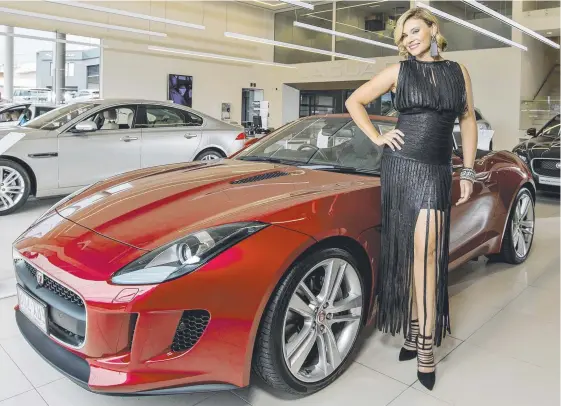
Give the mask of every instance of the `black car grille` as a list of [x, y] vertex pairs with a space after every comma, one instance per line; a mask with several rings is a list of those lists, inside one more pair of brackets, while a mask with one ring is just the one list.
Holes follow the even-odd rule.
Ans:
[[210, 314], [204, 310], [192, 310], [188, 311], [184, 311], [177, 328], [171, 348], [175, 352], [182, 352], [191, 349], [199, 340], [205, 331], [210, 320]]
[[[78, 295], [67, 288], [63, 286], [46, 275], [44, 275], [44, 282], [42, 287], [54, 293], [58, 296], [70, 302], [71, 303], [83, 308], [84, 304], [82, 300]], [[32, 265], [27, 262], [25, 262], [26, 267], [31, 274], [36, 278], [37, 270]]]
[[250, 177], [245, 178], [236, 180], [231, 182], [231, 184], [242, 184], [256, 182], [265, 180], [284, 176], [288, 175], [288, 173], [287, 172], [277, 171], [272, 171], [274, 172], [270, 172], [263, 174], [257, 175]]
[[534, 172], [538, 175], [552, 177], [561, 177], [561, 169], [556, 166], [559, 165], [560, 160], [548, 159], [533, 159], [533, 166]]

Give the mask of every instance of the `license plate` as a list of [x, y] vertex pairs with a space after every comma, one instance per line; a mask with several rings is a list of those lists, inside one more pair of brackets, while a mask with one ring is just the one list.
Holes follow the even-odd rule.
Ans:
[[540, 176], [539, 178], [539, 182], [540, 184], [556, 186], [560, 186], [561, 184], [561, 178], [548, 177]]
[[47, 305], [38, 300], [34, 298], [29, 294], [25, 291], [18, 285], [17, 288], [17, 292], [19, 308], [22, 313], [39, 328], [44, 332], [47, 333]]

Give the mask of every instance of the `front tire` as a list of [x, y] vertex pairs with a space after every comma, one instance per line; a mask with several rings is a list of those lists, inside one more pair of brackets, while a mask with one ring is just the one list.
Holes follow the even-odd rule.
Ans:
[[253, 369], [267, 384], [276, 389], [299, 395], [308, 395], [323, 389], [339, 377], [348, 366], [362, 329], [365, 315], [365, 293], [363, 280], [356, 261], [347, 251], [336, 248], [329, 248], [316, 251], [294, 265], [273, 294], [263, 316], [256, 340]]
[[195, 161], [210, 161], [214, 160], [223, 159], [224, 155], [220, 152], [216, 150], [208, 150], [201, 152], [195, 159]]
[[508, 219], [500, 253], [491, 257], [493, 259], [511, 264], [519, 264], [524, 262], [527, 258], [530, 252], [533, 241], [535, 221], [535, 212], [534, 201], [531, 193], [527, 187], [522, 187], [518, 193], [515, 200]]
[[25, 169], [19, 164], [10, 160], [0, 159], [0, 216], [8, 215], [17, 211], [24, 205], [28, 198], [31, 190], [31, 181], [29, 175]]

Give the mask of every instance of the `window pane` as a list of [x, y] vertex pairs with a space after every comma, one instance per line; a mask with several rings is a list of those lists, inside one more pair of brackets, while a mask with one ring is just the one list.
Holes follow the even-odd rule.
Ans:
[[[321, 33], [298, 27], [294, 27], [293, 22], [297, 21], [330, 29], [332, 24], [332, 4], [326, 4], [322, 5], [316, 5], [314, 10], [310, 10], [302, 8], [285, 12], [280, 12], [275, 14], [275, 29], [274, 40], [324, 50], [331, 51], [332, 46], [330, 34]], [[288, 64], [327, 61], [331, 61], [331, 56], [324, 55], [275, 46], [274, 57], [275, 62]]]
[[[389, 1], [385, 2], [377, 1], [338, 1], [336, 4], [337, 8], [336, 13], [336, 31], [341, 32], [387, 44], [394, 45], [393, 32], [397, 19], [406, 11], [410, 8], [410, 1]], [[336, 44], [335, 51], [367, 58], [375, 57], [392, 56], [397, 55], [397, 51], [356, 41], [351, 39], [336, 37]]]
[[146, 108], [147, 120], [147, 128], [158, 127], [174, 127], [185, 126], [191, 121], [186, 119], [187, 118], [187, 114], [181, 110], [169, 108], [155, 106], [151, 106]]

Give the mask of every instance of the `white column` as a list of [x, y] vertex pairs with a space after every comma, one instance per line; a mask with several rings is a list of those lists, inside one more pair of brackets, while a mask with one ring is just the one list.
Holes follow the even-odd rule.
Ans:
[[[65, 77], [66, 57], [66, 43], [62, 42], [56, 42], [55, 50], [55, 86], [56, 104], [62, 104], [64, 100]], [[57, 32], [56, 35], [57, 40], [66, 40], [66, 34]]]
[[[4, 61], [4, 88], [2, 94], [2, 99], [13, 100], [14, 73], [14, 37], [8, 35], [4, 37], [5, 44]], [[8, 34], [13, 34], [14, 30], [13, 27], [4, 26], [4, 31]]]

